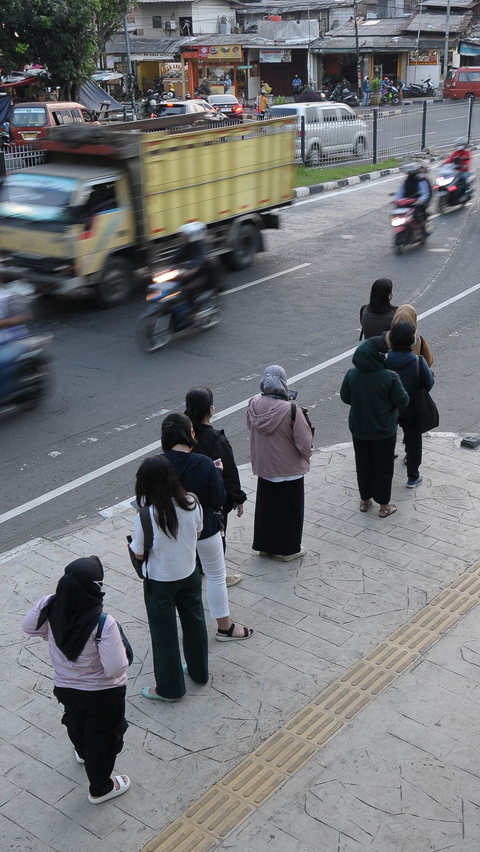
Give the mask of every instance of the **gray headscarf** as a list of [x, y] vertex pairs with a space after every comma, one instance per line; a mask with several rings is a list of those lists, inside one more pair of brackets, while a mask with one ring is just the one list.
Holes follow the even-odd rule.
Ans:
[[284, 369], [278, 365], [271, 365], [265, 369], [261, 380], [260, 387], [262, 394], [271, 396], [277, 398], [288, 400], [289, 392], [286, 373]]

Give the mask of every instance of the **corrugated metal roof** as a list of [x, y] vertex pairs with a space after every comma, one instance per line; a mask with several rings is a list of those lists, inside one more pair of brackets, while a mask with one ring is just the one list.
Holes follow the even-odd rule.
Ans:
[[[175, 38], [150, 38], [135, 36], [130, 36], [129, 40], [132, 57], [140, 55], [151, 54], [159, 58], [162, 56], [169, 57], [179, 53], [181, 46], [190, 42], [189, 37]], [[125, 36], [119, 35], [106, 44], [106, 54], [126, 53]]]
[[[386, 36], [395, 36], [405, 31], [409, 18], [403, 16], [402, 18], [370, 19], [358, 22], [358, 29], [359, 37], [371, 37], [379, 35]], [[329, 31], [328, 35], [339, 37], [354, 35], [354, 23], [346, 23]]]
[[278, 0], [278, 2], [273, 2], [269, 0], [269, 2], [251, 3], [247, 5], [234, 5], [238, 15], [253, 16], [275, 14], [289, 14], [308, 11], [313, 12], [328, 9], [334, 10], [335, 7], [353, 7], [353, 0], [296, 0], [296, 2], [288, 2], [288, 0]]
[[196, 46], [221, 45], [240, 45], [243, 47], [275, 47], [280, 48], [284, 47], [293, 48], [298, 47], [303, 48], [307, 47], [311, 40], [307, 38], [303, 39], [277, 40], [263, 38], [255, 34], [230, 34], [226, 35], [218, 34], [206, 34], [206, 35], [195, 37], [190, 41], [188, 41], [188, 45]]
[[[478, 4], [478, 0], [452, 0], [451, 4], [451, 11], [454, 15], [456, 9], [468, 9], [472, 8]], [[440, 8], [447, 7], [449, 0], [423, 0], [422, 5], [425, 8], [438, 7]]]
[[[405, 26], [405, 30], [411, 32], [418, 32], [419, 26], [422, 33], [428, 30], [436, 32], [445, 32], [446, 28], [446, 15], [440, 14], [431, 14], [416, 14], [411, 18], [409, 23]], [[470, 19], [470, 15], [450, 15], [450, 23], [449, 30], [451, 33], [460, 32], [466, 29]]]
[[[384, 50], [389, 52], [398, 51], [415, 51], [417, 47], [417, 38], [404, 34], [393, 38], [386, 36], [373, 36], [367, 39], [363, 38], [359, 39], [359, 48], [360, 52], [380, 51]], [[327, 53], [356, 52], [355, 36], [335, 38], [327, 36], [316, 40], [310, 44], [310, 50], [315, 53]], [[420, 39], [419, 43], [419, 49], [436, 50], [443, 48], [444, 39]]]

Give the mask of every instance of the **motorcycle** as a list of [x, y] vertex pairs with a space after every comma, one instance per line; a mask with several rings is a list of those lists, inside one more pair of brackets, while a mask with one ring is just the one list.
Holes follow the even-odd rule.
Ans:
[[30, 335], [18, 341], [18, 352], [15, 362], [15, 375], [14, 386], [8, 395], [0, 400], [0, 413], [4, 413], [14, 408], [21, 407], [29, 409], [39, 405], [47, 393], [50, 386], [50, 363], [45, 351], [50, 345], [53, 339], [53, 335]]
[[409, 97], [434, 97], [436, 94], [436, 89], [432, 86], [431, 81], [431, 77], [430, 77], [420, 83], [413, 83], [409, 84]]
[[201, 292], [190, 304], [183, 288], [182, 281], [190, 270], [177, 268], [163, 271], [153, 277], [153, 282], [147, 289], [148, 308], [138, 319], [136, 327], [136, 338], [138, 346], [145, 352], [153, 352], [167, 345], [175, 333], [188, 329], [208, 330], [218, 325], [223, 320], [223, 311], [220, 306], [219, 293], [217, 288]]
[[399, 92], [398, 88], [392, 84], [387, 87], [387, 89], [382, 95], [380, 103], [383, 104], [388, 104], [397, 105], [400, 103], [400, 99]]
[[347, 88], [341, 88], [341, 85], [337, 84], [330, 95], [329, 100], [334, 101], [338, 103], [344, 103], [352, 107], [358, 106], [358, 99], [356, 95]]
[[394, 250], [396, 254], [401, 254], [406, 246], [410, 245], [425, 244], [428, 235], [422, 226], [425, 224], [425, 219], [419, 220], [416, 215], [415, 199], [402, 198], [395, 202], [396, 208], [391, 215], [391, 225], [394, 229]]
[[465, 205], [472, 196], [473, 192], [473, 176], [469, 173], [461, 173], [453, 162], [442, 166], [435, 182], [434, 188], [437, 192], [438, 198], [438, 209], [441, 214], [447, 207], [452, 206]]

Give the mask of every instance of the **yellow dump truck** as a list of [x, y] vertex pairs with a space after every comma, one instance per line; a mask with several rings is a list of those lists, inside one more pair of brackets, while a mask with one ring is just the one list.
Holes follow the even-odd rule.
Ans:
[[28, 168], [6, 177], [0, 195], [0, 231], [1, 275], [5, 281], [19, 280], [32, 284], [36, 292], [65, 293], [86, 285], [93, 287], [97, 302], [103, 307], [111, 307], [128, 299], [137, 270], [149, 270], [168, 258], [178, 244], [178, 230], [184, 223], [199, 220], [207, 224], [209, 250], [233, 269], [247, 268], [257, 251], [263, 250], [262, 229], [279, 227], [277, 209], [291, 202], [293, 195], [295, 124], [283, 117], [272, 121], [247, 123], [228, 126], [165, 128], [172, 118], [117, 127], [69, 126], [53, 129], [41, 144], [46, 152], [44, 165]]

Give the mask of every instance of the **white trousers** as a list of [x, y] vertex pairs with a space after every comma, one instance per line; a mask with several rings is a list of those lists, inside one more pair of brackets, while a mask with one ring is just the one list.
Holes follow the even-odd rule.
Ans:
[[229, 608], [226, 581], [226, 568], [221, 534], [219, 532], [209, 538], [197, 541], [197, 549], [207, 581], [207, 599], [211, 617], [217, 619], [229, 616]]

